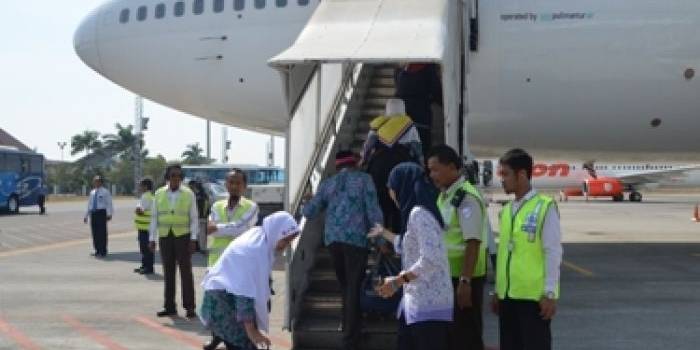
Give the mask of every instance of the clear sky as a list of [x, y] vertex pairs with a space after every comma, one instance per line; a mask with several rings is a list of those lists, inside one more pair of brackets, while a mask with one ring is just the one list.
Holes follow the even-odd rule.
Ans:
[[[57, 141], [70, 142], [71, 136], [87, 129], [96, 130], [102, 133], [114, 133], [114, 123], [134, 124], [134, 95], [100, 76], [82, 63], [73, 50], [73, 33], [82, 18], [105, 0], [72, 0], [68, 1], [36, 0], [32, 1], [5, 1], [0, 16], [0, 28], [4, 34], [0, 52], [0, 126], [31, 148], [35, 148], [50, 159], [61, 159], [61, 153]], [[178, 159], [187, 144], [198, 142], [205, 149], [205, 120], [173, 110], [146, 100], [144, 116], [150, 117], [149, 128], [145, 135], [146, 145], [152, 155], [162, 154], [169, 160]], [[229, 157], [231, 163], [265, 164], [267, 143], [269, 136], [229, 127], [229, 140], [233, 141]], [[221, 125], [212, 122], [212, 158], [221, 158]], [[284, 139], [276, 138], [275, 165], [284, 165]], [[66, 146], [65, 160], [74, 159]]]

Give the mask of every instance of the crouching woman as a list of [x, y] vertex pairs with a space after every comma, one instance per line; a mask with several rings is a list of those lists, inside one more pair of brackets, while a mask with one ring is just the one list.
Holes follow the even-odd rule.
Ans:
[[218, 262], [210, 269], [201, 284], [205, 292], [200, 314], [201, 320], [213, 333], [224, 341], [228, 350], [253, 349], [271, 346], [270, 340], [261, 331], [268, 332], [269, 317], [267, 304], [270, 298], [269, 280], [276, 252], [286, 249], [299, 232], [299, 228], [291, 215], [285, 212], [278, 212], [265, 217], [261, 227], [252, 228], [228, 245]]

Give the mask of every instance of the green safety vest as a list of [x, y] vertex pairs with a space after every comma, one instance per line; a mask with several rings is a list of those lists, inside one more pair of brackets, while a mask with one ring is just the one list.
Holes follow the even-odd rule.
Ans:
[[172, 208], [167, 195], [168, 187], [163, 187], [156, 191], [155, 198], [157, 205], [158, 212], [157, 223], [160, 237], [166, 237], [172, 231], [175, 237], [180, 237], [190, 233], [190, 209], [193, 204], [193, 196], [191, 190], [184, 186], [180, 186], [180, 193], [174, 206]]
[[459, 189], [462, 189], [466, 194], [475, 198], [479, 204], [482, 212], [481, 239], [478, 256], [472, 276], [474, 278], [486, 276], [486, 269], [487, 241], [489, 232], [488, 227], [488, 221], [486, 207], [483, 199], [478, 190], [467, 181], [464, 181], [461, 186], [457, 186], [445, 194], [441, 194], [438, 198], [437, 204], [447, 228], [444, 240], [447, 251], [451, 274], [453, 278], [461, 277], [464, 263], [466, 243], [463, 236], [456, 207], [452, 205], [452, 201]]
[[[496, 282], [496, 292], [500, 300], [507, 298], [522, 300], [539, 301], [545, 293], [545, 256], [542, 241], [542, 233], [545, 217], [550, 207], [556, 204], [552, 198], [544, 195], [537, 194], [532, 198], [526, 201], [513, 217], [511, 201], [503, 209], [500, 216], [500, 238], [498, 248]], [[559, 285], [554, 292], [557, 299], [559, 295]]]
[[[213, 208], [222, 222], [220, 223], [227, 223], [234, 222], [239, 220], [254, 207], [254, 202], [244, 197], [240, 197], [239, 204], [232, 217], [229, 217], [227, 208], [228, 204], [228, 200], [220, 200], [214, 203]], [[225, 249], [234, 238], [232, 237], [214, 237], [211, 245], [208, 251], [208, 266], [211, 267], [216, 263]]]
[[[147, 210], [144, 210], [143, 214], [136, 214], [134, 220], [135, 226], [137, 230], [144, 231], [148, 231], [150, 227], [151, 219], [151, 209]], [[150, 192], [145, 192], [143, 195], [144, 198], [152, 202], [154, 197]]]

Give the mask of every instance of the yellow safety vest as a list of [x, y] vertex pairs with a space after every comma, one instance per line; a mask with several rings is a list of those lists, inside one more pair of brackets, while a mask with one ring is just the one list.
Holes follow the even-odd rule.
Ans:
[[[500, 299], [510, 298], [522, 300], [539, 301], [545, 293], [545, 258], [542, 240], [542, 231], [546, 215], [550, 207], [557, 205], [552, 198], [544, 195], [537, 194], [532, 198], [526, 201], [514, 216], [512, 212], [512, 202], [508, 203], [501, 212], [500, 221], [500, 236], [497, 259], [496, 292]], [[559, 285], [554, 292], [557, 299], [559, 295]]]
[[483, 198], [477, 189], [465, 180], [460, 186], [456, 186], [446, 194], [441, 194], [438, 198], [437, 205], [447, 226], [446, 232], [444, 240], [447, 250], [451, 274], [453, 278], [461, 277], [464, 263], [466, 245], [460, 224], [457, 209], [452, 203], [455, 196], [460, 189], [467, 195], [474, 197], [479, 204], [482, 212], [481, 239], [478, 256], [472, 276], [473, 278], [486, 276], [486, 269], [487, 241], [489, 232], [486, 207]]
[[[143, 214], [135, 214], [134, 222], [137, 230], [142, 231], [148, 231], [150, 227], [151, 219], [152, 214], [150, 209], [148, 210], [144, 210]], [[153, 194], [149, 192], [145, 192], [142, 197], [151, 202], [151, 207], [152, 209], [153, 198], [154, 198]]]
[[190, 189], [184, 186], [180, 186], [181, 193], [178, 197], [174, 207], [171, 207], [167, 193], [169, 187], [163, 187], [156, 191], [155, 198], [157, 204], [158, 214], [157, 220], [159, 235], [161, 237], [166, 237], [172, 231], [175, 237], [180, 237], [190, 233], [190, 209], [193, 204], [193, 195]]
[[[218, 200], [213, 206], [213, 210], [215, 211], [222, 222], [220, 223], [228, 223], [237, 221], [244, 217], [245, 214], [254, 208], [254, 202], [244, 197], [240, 197], [239, 204], [232, 217], [229, 217], [227, 208], [228, 204], [228, 200]], [[214, 237], [208, 252], [208, 266], [211, 267], [216, 263], [225, 249], [233, 239], [233, 237]]]

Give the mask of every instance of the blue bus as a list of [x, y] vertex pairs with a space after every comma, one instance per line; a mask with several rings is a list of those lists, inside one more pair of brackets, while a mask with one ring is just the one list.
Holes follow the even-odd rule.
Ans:
[[21, 206], [29, 206], [38, 205], [42, 213], [44, 212], [44, 204], [46, 197], [44, 158], [43, 155], [31, 152], [25, 152], [12, 148], [0, 146], [0, 210], [8, 211], [11, 213], [18, 213]]

